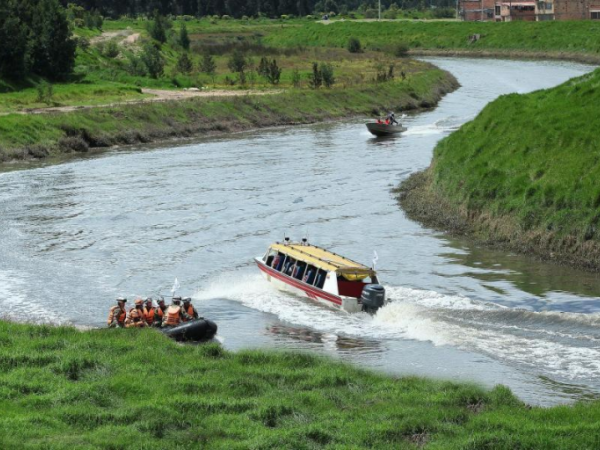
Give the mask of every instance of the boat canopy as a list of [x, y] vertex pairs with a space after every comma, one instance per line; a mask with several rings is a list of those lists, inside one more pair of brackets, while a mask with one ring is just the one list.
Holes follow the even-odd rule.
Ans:
[[305, 262], [325, 271], [334, 271], [339, 275], [350, 281], [360, 281], [368, 277], [372, 277], [377, 274], [373, 269], [351, 260], [313, 245], [303, 244], [280, 244], [278, 243], [271, 246], [271, 250], [277, 251], [289, 256], [299, 261]]

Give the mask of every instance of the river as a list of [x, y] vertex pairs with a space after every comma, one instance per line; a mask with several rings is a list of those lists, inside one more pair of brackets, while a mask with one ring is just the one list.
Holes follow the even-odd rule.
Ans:
[[[192, 295], [201, 313], [219, 323], [219, 339], [227, 349], [278, 348], [312, 351], [396, 375], [412, 374], [478, 383], [488, 387], [504, 383], [526, 402], [542, 406], [595, 397], [600, 393], [600, 281], [598, 276], [543, 263], [523, 256], [488, 250], [422, 227], [406, 218], [389, 191], [412, 172], [428, 167], [436, 142], [467, 121], [498, 95], [554, 86], [593, 68], [573, 63], [431, 58], [427, 59], [454, 74], [463, 87], [445, 97], [436, 109], [411, 115], [404, 120], [409, 131], [400, 138], [383, 140], [371, 138], [362, 120], [257, 131], [181, 144], [114, 150], [56, 165], [44, 164], [25, 170], [0, 172], [0, 311], [20, 319], [102, 326], [116, 296], [168, 294], [176, 276], [183, 294]], [[392, 302], [374, 315], [340, 313], [277, 291], [259, 276], [252, 257], [263, 253], [270, 243], [286, 235], [298, 240], [307, 235], [309, 241], [368, 264], [376, 250], [380, 275]]]

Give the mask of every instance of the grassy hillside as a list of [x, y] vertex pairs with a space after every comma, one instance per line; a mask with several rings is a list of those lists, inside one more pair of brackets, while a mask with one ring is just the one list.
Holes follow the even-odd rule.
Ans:
[[[531, 52], [562, 53], [564, 58], [572, 54], [585, 54], [594, 56], [600, 60], [600, 21], [588, 21], [566, 22], [561, 21], [543, 22], [523, 22], [493, 23], [436, 21], [432, 22], [416, 21], [396, 21], [378, 23], [336, 22], [326, 26], [316, 23], [310, 23], [302, 26], [284, 28], [267, 36], [267, 42], [290, 46], [300, 43], [311, 46], [345, 47], [350, 37], [359, 38], [362, 44], [372, 49], [392, 49], [399, 44], [405, 44], [411, 51], [430, 50], [462, 50], [472, 52], [488, 51], [492, 50], [500, 52]], [[481, 40], [471, 43], [468, 37], [475, 34], [481, 34]]]
[[472, 385], [410, 377], [395, 379], [305, 354], [256, 351], [228, 352], [216, 345], [180, 346], [153, 330], [98, 330], [79, 332], [71, 328], [0, 323], [0, 447], [4, 449], [141, 448], [153, 449], [182, 448], [269, 449], [365, 448], [496, 449], [533, 448], [556, 449], [569, 448], [588, 449], [597, 448], [600, 429], [600, 404], [590, 403], [546, 409], [525, 407], [504, 386], [487, 391]]
[[[514, 94], [501, 97], [487, 106], [477, 118], [438, 144], [431, 167], [425, 174], [418, 175], [405, 184], [405, 190], [413, 195], [413, 200], [404, 202], [410, 211], [419, 216], [428, 216], [426, 208], [438, 209], [442, 198], [446, 214], [445, 227], [457, 228], [462, 223], [485, 238], [546, 256], [569, 260], [581, 265], [596, 268], [600, 267], [600, 138], [600, 69], [590, 74], [569, 81], [559, 87], [523, 95]], [[431, 216], [443, 216], [431, 211]]]

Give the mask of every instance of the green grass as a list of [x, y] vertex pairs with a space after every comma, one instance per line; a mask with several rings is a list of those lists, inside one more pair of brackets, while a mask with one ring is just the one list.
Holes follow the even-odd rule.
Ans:
[[[599, 137], [600, 69], [592, 73], [569, 81], [558, 87], [523, 95], [514, 94], [503, 96], [488, 105], [476, 118], [440, 142], [435, 149], [433, 162], [427, 172], [405, 185], [409, 192], [413, 183], [425, 185], [416, 201], [406, 204], [427, 222], [425, 205], [445, 205], [451, 216], [464, 218], [475, 232], [494, 242], [506, 242], [512, 247], [596, 269], [600, 244], [599, 224], [600, 220], [600, 141]], [[454, 218], [445, 221], [452, 228]]]
[[526, 407], [503, 386], [487, 391], [473, 385], [409, 377], [395, 378], [377, 374], [307, 354], [248, 350], [235, 353], [225, 351], [218, 345], [182, 346], [172, 342], [155, 330], [98, 330], [79, 332], [72, 328], [14, 324], [0, 321], [0, 447], [7, 449], [133, 448], [314, 449], [378, 448], [487, 449], [543, 448], [548, 449], [592, 449], [598, 447], [600, 432], [600, 403], [584, 403], [547, 409]]
[[186, 136], [213, 131], [232, 131], [269, 126], [297, 123], [305, 123], [360, 114], [371, 115], [376, 111], [384, 111], [392, 107], [398, 110], [434, 105], [444, 91], [450, 91], [456, 86], [453, 78], [446, 73], [426, 63], [408, 60], [405, 67], [407, 79], [383, 83], [368, 83], [357, 85], [338, 85], [332, 89], [290, 89], [283, 93], [259, 96], [243, 96], [232, 98], [200, 98], [176, 102], [145, 104], [92, 109], [65, 114], [11, 115], [0, 116], [0, 159], [25, 158], [29, 156], [37, 157], [68, 152], [75, 148], [83, 152], [88, 144], [94, 147], [145, 142], [173, 136]]
[[[477, 51], [486, 50], [540, 52], [561, 52], [600, 55], [600, 21], [585, 21], [567, 22], [563, 21], [541, 22], [510, 22], [506, 23], [437, 21], [433, 22], [415, 21], [396, 21], [376, 23], [338, 22], [325, 26], [320, 24], [308, 23], [302, 26], [288, 27], [271, 32], [265, 40], [273, 45], [290, 46], [298, 45], [334, 47], [345, 47], [350, 37], [359, 38], [362, 44], [374, 49], [390, 48], [399, 43], [403, 43], [413, 50], [459, 50]], [[481, 34], [481, 40], [470, 44], [468, 37], [474, 34]]]

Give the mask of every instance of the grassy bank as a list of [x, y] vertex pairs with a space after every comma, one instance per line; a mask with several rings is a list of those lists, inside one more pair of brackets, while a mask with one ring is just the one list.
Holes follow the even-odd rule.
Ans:
[[408, 377], [396, 379], [305, 354], [256, 351], [226, 352], [219, 345], [180, 346], [153, 330], [98, 330], [79, 332], [71, 328], [13, 324], [0, 321], [0, 446], [4, 449], [39, 448], [146, 448], [150, 449], [187, 448], [267, 449], [366, 448], [499, 449], [530, 448], [559, 449], [569, 448], [590, 449], [598, 447], [600, 409], [597, 402], [548, 409], [528, 407], [520, 402], [504, 386], [487, 391], [472, 385]]
[[523, 95], [514, 94], [501, 97], [487, 106], [478, 117], [439, 143], [435, 150], [433, 162], [428, 170], [407, 180], [400, 189], [401, 202], [410, 215], [427, 223], [457, 232], [471, 234], [482, 240], [540, 256], [596, 270], [600, 269], [600, 188], [597, 183], [600, 176], [600, 119], [598, 115], [600, 100], [600, 70], [582, 77], [573, 79], [558, 87]]
[[[600, 23], [592, 21], [565, 22], [561, 21], [543, 22], [512, 22], [504, 23], [482, 22], [451, 22], [396, 21], [377, 23], [338, 22], [325, 26], [320, 24], [310, 23], [300, 27], [288, 27], [267, 36], [266, 41], [289, 47], [300, 42], [304, 45], [313, 46], [345, 47], [351, 37], [357, 37], [367, 48], [393, 51], [398, 44], [403, 44], [412, 53], [435, 52], [443, 54], [458, 50], [462, 54], [487, 52], [488, 55], [504, 55], [509, 56], [514, 53], [520, 56], [545, 57], [552, 56], [594, 62], [600, 62], [600, 42], [597, 37], [600, 33]], [[481, 38], [474, 42], [469, 41], [469, 36], [479, 34]]]
[[370, 115], [381, 113], [393, 108], [397, 111], [434, 106], [443, 94], [457, 88], [456, 80], [449, 74], [428, 64], [415, 61], [405, 61], [403, 66], [407, 75], [406, 79], [382, 83], [363, 83], [356, 86], [338, 86], [331, 89], [290, 89], [281, 94], [227, 98], [199, 98], [182, 101], [102, 108], [59, 114], [22, 115], [14, 114], [0, 117], [0, 159], [4, 160], [46, 157], [52, 155], [71, 152], [85, 152], [92, 148], [153, 141], [173, 137], [184, 137], [213, 132], [228, 132], [260, 127], [313, 122], [361, 114]]

